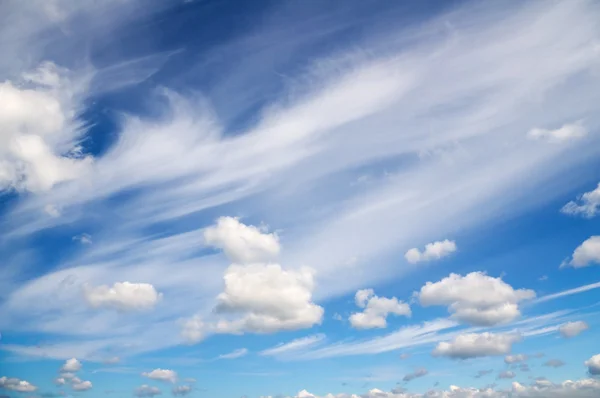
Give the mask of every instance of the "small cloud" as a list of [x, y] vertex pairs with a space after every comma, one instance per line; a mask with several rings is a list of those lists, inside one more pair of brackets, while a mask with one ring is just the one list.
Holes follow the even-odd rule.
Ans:
[[407, 353], [403, 353], [398, 357], [403, 360], [407, 359], [412, 355], [408, 353]]
[[560, 334], [565, 338], [572, 338], [589, 329], [589, 325], [583, 321], [577, 321], [573, 322], [568, 322], [560, 326], [559, 329]]
[[597, 187], [593, 190], [580, 195], [575, 201], [571, 201], [564, 205], [561, 211], [564, 214], [575, 216], [581, 216], [587, 218], [595, 217], [600, 211], [600, 182]]
[[591, 236], [575, 249], [570, 259], [565, 260], [561, 265], [561, 268], [568, 266], [575, 268], [580, 268], [589, 266], [593, 264], [600, 264], [600, 236]]
[[61, 213], [58, 207], [52, 204], [49, 204], [44, 207], [44, 209], [45, 213], [54, 218], [60, 217]]
[[150, 372], [146, 372], [142, 373], [142, 376], [155, 380], [163, 381], [168, 382], [175, 383], [177, 379], [177, 374], [174, 370], [164, 369], [157, 368]]
[[90, 244], [92, 243], [92, 239], [91, 235], [84, 233], [82, 233], [82, 234], [74, 236], [73, 236], [72, 240], [80, 242], [82, 244]]
[[544, 275], [539, 278], [537, 279], [540, 281], [546, 281], [548, 280], [548, 276], [546, 275]]
[[586, 136], [588, 132], [586, 128], [580, 123], [575, 123], [571, 124], [566, 124], [559, 128], [552, 130], [539, 128], [535, 128], [529, 131], [527, 135], [531, 139], [538, 140], [542, 140], [553, 143], [560, 143], [582, 138]]
[[449, 255], [457, 250], [456, 242], [447, 240], [428, 243], [423, 251], [421, 251], [417, 248], [409, 249], [405, 254], [405, 258], [409, 263], [414, 264], [421, 262], [425, 262], [434, 260], [438, 260]]
[[[82, 367], [82, 365], [80, 361], [79, 362], [76, 358], [72, 358], [67, 360], [61, 368], [61, 372], [64, 372], [71, 373], [79, 371]], [[65, 377], [64, 374], [63, 377]]]
[[343, 321], [343, 320], [342, 316], [338, 313], [335, 313], [332, 318], [333, 319], [337, 321]]
[[424, 376], [428, 374], [428, 370], [423, 368], [419, 369], [418, 368], [415, 372], [407, 374], [403, 377], [403, 381], [405, 382], [409, 382], [417, 378], [423, 377]]
[[355, 297], [355, 301], [357, 306], [364, 309], [362, 312], [354, 313], [350, 316], [349, 321], [353, 328], [358, 329], [384, 328], [388, 326], [386, 318], [390, 314], [410, 317], [412, 313], [409, 305], [399, 300], [395, 297], [389, 298], [375, 296], [373, 289], [364, 289], [356, 292]]
[[162, 393], [160, 389], [153, 386], [143, 385], [135, 389], [134, 394], [135, 396], [140, 397], [149, 397], [151, 398]]
[[172, 389], [172, 394], [176, 396], [184, 396], [188, 394], [192, 391], [192, 387], [188, 385], [180, 385], [182, 386], [177, 386]]
[[516, 375], [514, 372], [510, 371], [503, 371], [499, 373], [497, 377], [499, 379], [511, 379], [517, 376]]
[[565, 364], [566, 363], [561, 360], [557, 359], [550, 359], [543, 364], [543, 366], [556, 368], [564, 366]]
[[220, 355], [218, 358], [221, 359], [233, 359], [242, 357], [246, 355], [247, 355], [248, 351], [246, 348], [240, 348], [242, 349], [237, 349], [227, 354]]

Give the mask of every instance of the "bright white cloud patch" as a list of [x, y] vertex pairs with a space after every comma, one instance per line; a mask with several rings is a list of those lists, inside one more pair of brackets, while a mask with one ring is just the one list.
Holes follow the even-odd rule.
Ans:
[[237, 349], [229, 353], [225, 354], [219, 356], [220, 359], [233, 359], [242, 357], [248, 354], [248, 350], [245, 348], [240, 348], [242, 349]]
[[592, 356], [590, 359], [585, 362], [585, 366], [589, 367], [588, 368], [588, 372], [592, 375], [596, 376], [600, 375], [600, 354], [599, 354]]
[[491, 277], [481, 272], [473, 272], [463, 276], [456, 274], [452, 274], [438, 282], [428, 282], [423, 286], [418, 294], [419, 302], [424, 306], [443, 305], [447, 306], [453, 317], [459, 321], [473, 325], [488, 326], [501, 324], [509, 322], [521, 315], [517, 304], [523, 300], [535, 298], [535, 292], [527, 289], [514, 289], [500, 278]]
[[0, 387], [10, 391], [20, 392], [22, 393], [29, 392], [33, 392], [37, 390], [37, 387], [25, 380], [21, 380], [17, 378], [9, 378], [5, 376], [0, 377]]
[[145, 310], [153, 308], [161, 298], [162, 294], [157, 292], [153, 285], [144, 283], [116, 282], [112, 287], [105, 285], [95, 287], [85, 286], [84, 291], [85, 298], [89, 305], [95, 308], [105, 307], [123, 311], [132, 310]]
[[307, 328], [320, 323], [324, 312], [323, 308], [311, 302], [314, 285], [314, 270], [304, 267], [298, 270], [284, 270], [279, 264], [262, 264], [240, 265], [234, 264], [229, 266], [224, 275], [225, 289], [217, 298], [218, 303], [216, 309], [219, 314], [242, 314], [242, 317], [232, 320], [221, 320], [214, 327], [216, 332], [227, 333], [241, 333], [245, 331], [259, 333], [270, 333], [282, 330], [291, 330]]
[[161, 390], [159, 388], [152, 386], [145, 385], [141, 385], [141, 386], [135, 389], [134, 394], [135, 396], [140, 397], [154, 397], [154, 396], [162, 394]]
[[575, 123], [573, 124], [566, 124], [559, 128], [554, 130], [535, 128], [528, 132], [528, 136], [533, 139], [542, 140], [555, 143], [560, 143], [581, 138], [587, 135], [587, 129], [579, 123]]
[[521, 354], [518, 354], [514, 355], [507, 355], [504, 360], [505, 363], [508, 364], [521, 363], [527, 361], [528, 358], [527, 355]]
[[174, 370], [164, 369], [157, 368], [150, 372], [146, 372], [142, 373], [142, 376], [155, 380], [163, 381], [168, 382], [175, 383], [177, 379], [177, 374]]
[[440, 259], [449, 255], [457, 250], [456, 243], [447, 239], [442, 241], [437, 241], [432, 243], [428, 243], [423, 251], [421, 251], [417, 248], [412, 248], [405, 253], [405, 259], [412, 264]]
[[271, 348], [261, 351], [259, 354], [263, 356], [273, 356], [284, 355], [291, 352], [297, 352], [297, 351], [311, 347], [321, 342], [325, 339], [325, 335], [321, 334], [310, 336], [295, 339], [287, 343], [283, 343]]
[[278, 236], [273, 233], [270, 234], [264, 233], [258, 228], [254, 226], [249, 226], [242, 223], [236, 218], [230, 217], [222, 217], [217, 220], [216, 225], [206, 228], [204, 232], [204, 238], [207, 245], [213, 246], [222, 249], [232, 262], [244, 264], [249, 263], [260, 262], [272, 259], [278, 255], [280, 251]]
[[597, 215], [600, 211], [600, 182], [594, 190], [582, 194], [577, 200], [568, 202], [561, 210], [562, 213], [572, 215], [579, 215], [587, 218], [591, 218]]
[[559, 331], [562, 336], [566, 338], [572, 338], [589, 329], [589, 325], [583, 321], [576, 321], [574, 322], [568, 322], [564, 324], [559, 327]]
[[440, 342], [432, 352], [433, 356], [442, 356], [454, 359], [464, 359], [480, 357], [504, 355], [510, 352], [513, 344], [521, 340], [521, 336], [514, 334], [495, 334], [486, 332], [479, 334], [473, 333], [460, 335], [449, 342]]
[[565, 261], [560, 267], [568, 265], [575, 268], [580, 268], [589, 266], [593, 264], [600, 264], [600, 236], [592, 236], [586, 240], [579, 246], [575, 249], [573, 253], [570, 261]]
[[72, 385], [72, 389], [75, 391], [85, 391], [91, 389], [93, 385], [92, 384], [90, 381], [78, 381], [77, 383], [73, 383]]
[[[66, 372], [71, 373], [79, 371], [82, 367], [82, 365], [80, 361], [75, 358], [72, 358], [67, 360], [61, 368], [61, 372]], [[64, 374], [63, 377], [65, 377]], [[74, 377], [74, 375], [71, 376]]]
[[352, 314], [349, 318], [350, 323], [355, 329], [387, 328], [387, 323], [386, 319], [389, 314], [411, 316], [411, 310], [409, 305], [399, 300], [395, 297], [389, 298], [375, 296], [373, 289], [364, 289], [356, 292], [355, 297], [355, 302], [357, 306], [364, 309], [362, 312]]

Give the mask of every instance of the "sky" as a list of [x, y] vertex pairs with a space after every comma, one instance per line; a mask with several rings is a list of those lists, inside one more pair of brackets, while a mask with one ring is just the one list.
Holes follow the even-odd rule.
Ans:
[[600, 111], [600, 3], [593, 1], [268, 1], [238, 2], [222, 0], [4, 0], [0, 8], [0, 398], [190, 397], [367, 398], [600, 397]]

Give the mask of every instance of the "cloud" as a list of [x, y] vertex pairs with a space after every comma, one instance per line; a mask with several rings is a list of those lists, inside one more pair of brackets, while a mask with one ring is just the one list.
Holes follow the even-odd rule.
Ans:
[[550, 359], [543, 364], [543, 366], [556, 368], [564, 366], [565, 364], [562, 360], [556, 359]]
[[142, 283], [116, 282], [112, 287], [105, 285], [95, 287], [87, 286], [84, 287], [84, 293], [87, 303], [94, 308], [110, 308], [122, 311], [139, 310], [146, 310], [151, 309], [159, 302], [162, 297], [162, 293], [158, 293], [152, 284]]
[[438, 241], [426, 244], [424, 251], [421, 252], [418, 248], [410, 248], [405, 254], [405, 258], [409, 263], [414, 264], [421, 262], [425, 262], [434, 260], [438, 260], [455, 252], [457, 249], [455, 242], [447, 239], [442, 241]]
[[280, 251], [278, 236], [274, 233], [268, 234], [264, 233], [256, 227], [243, 224], [236, 218], [230, 217], [220, 217], [217, 221], [216, 225], [209, 227], [204, 230], [204, 238], [207, 245], [213, 246], [222, 249], [232, 262], [244, 264], [264, 261], [272, 259], [278, 255]]
[[200, 317], [197, 315], [187, 319], [183, 320], [182, 324], [181, 335], [186, 342], [190, 344], [194, 344], [202, 340], [205, 336], [206, 327], [207, 327]]
[[592, 356], [589, 360], [588, 360], [584, 363], [587, 368], [588, 366], [588, 371], [591, 375], [596, 376], [600, 375], [600, 354]]
[[405, 375], [402, 380], [405, 382], [409, 382], [417, 378], [423, 377], [424, 376], [428, 374], [428, 370], [423, 368], [420, 368], [413, 372]]
[[364, 309], [364, 312], [354, 313], [349, 317], [350, 324], [356, 329], [360, 329], [383, 328], [387, 327], [386, 317], [390, 314], [398, 315], [411, 316], [411, 310], [409, 305], [399, 300], [395, 297], [389, 298], [375, 296], [373, 289], [364, 289], [356, 292], [355, 297], [355, 302], [357, 306]]
[[67, 382], [66, 381], [64, 377], [57, 377], [59, 378], [55, 378], [54, 383], [57, 385], [63, 385]]
[[240, 348], [242, 349], [237, 349], [227, 354], [219, 355], [218, 359], [233, 359], [242, 357], [248, 354], [248, 350], [245, 348]]
[[287, 343], [282, 343], [275, 346], [271, 348], [266, 349], [260, 352], [259, 355], [266, 356], [278, 356], [287, 354], [291, 352], [302, 350], [316, 345], [323, 341], [327, 337], [323, 334], [314, 335], [295, 339]]
[[82, 233], [82, 234], [74, 236], [73, 237], [72, 239], [81, 243], [82, 244], [92, 244], [92, 239], [91, 235], [84, 233]]
[[572, 338], [589, 329], [589, 325], [583, 321], [577, 321], [573, 322], [568, 322], [560, 326], [559, 330], [561, 335], [565, 338]]
[[27, 381], [16, 378], [9, 378], [5, 376], [0, 377], [0, 387], [11, 391], [20, 392], [33, 392], [37, 390], [37, 387], [33, 385]]
[[182, 386], [177, 386], [172, 389], [172, 394], [176, 396], [184, 396], [188, 394], [192, 391], [192, 387], [188, 385], [180, 385]]
[[86, 391], [92, 388], [92, 383], [89, 381], [80, 381], [76, 383], [73, 383], [72, 385], [72, 389], [76, 391]]
[[174, 370], [164, 369], [157, 368], [149, 372], [143, 372], [141, 375], [150, 379], [162, 381], [174, 383], [177, 381], [177, 374]]
[[586, 128], [581, 123], [576, 123], [572, 124], [566, 124], [559, 128], [554, 130], [535, 128], [528, 132], [528, 136], [532, 139], [543, 140], [554, 143], [560, 143], [581, 138], [586, 136], [588, 132]]
[[511, 379], [517, 376], [516, 375], [514, 372], [510, 371], [503, 371], [498, 374], [497, 379]]
[[520, 336], [516, 334], [496, 334], [486, 332], [479, 334], [472, 333], [470, 334], [463, 334], [458, 336], [451, 341], [438, 343], [432, 353], [435, 356], [444, 356], [453, 359], [463, 359], [490, 356], [504, 355], [510, 352], [513, 344], [521, 340]]
[[534, 300], [534, 303], [539, 303], [554, 300], [563, 297], [584, 292], [598, 288], [600, 288], [600, 282], [590, 284], [581, 286], [576, 288], [570, 289], [553, 294], [547, 295]]
[[224, 277], [225, 283], [225, 289], [217, 298], [216, 312], [222, 314], [242, 314], [242, 317], [231, 321], [227, 320], [221, 320], [214, 326], [214, 330], [219, 333], [241, 333], [245, 332], [264, 333], [271, 333], [283, 330], [294, 330], [308, 328], [321, 323], [324, 311], [322, 307], [315, 304], [311, 301], [314, 284], [314, 271], [304, 266], [298, 270], [284, 270], [279, 264], [252, 264], [244, 266], [233, 264], [226, 269]]
[[140, 397], [154, 397], [154, 396], [162, 394], [161, 390], [159, 388], [152, 386], [145, 385], [141, 385], [141, 386], [135, 389], [134, 394], [135, 396]]
[[534, 298], [535, 294], [532, 290], [522, 289], [515, 290], [499, 278], [493, 278], [481, 272], [473, 272], [463, 276], [454, 273], [436, 283], [428, 282], [423, 286], [417, 296], [422, 306], [447, 305], [452, 317], [462, 322], [482, 326], [490, 326], [509, 322], [521, 315], [517, 304], [521, 301]]
[[575, 249], [573, 253], [570, 261], [562, 263], [561, 267], [568, 265], [575, 268], [579, 268], [588, 266], [600, 263], [600, 236], [591, 236]]
[[507, 355], [504, 360], [504, 361], [506, 364], [510, 364], [519, 363], [527, 361], [528, 357], [527, 355], [522, 354], [518, 354], [516, 355]]
[[[80, 361], [75, 358], [72, 358], [67, 360], [61, 368], [61, 372], [66, 372], [70, 373], [79, 371], [82, 367], [82, 365]], [[64, 374], [63, 377], [65, 377]]]
[[477, 378], [480, 378], [487, 375], [492, 373], [493, 371], [493, 369], [488, 369], [490, 370], [479, 370], [475, 376], [473, 377]]
[[114, 356], [104, 359], [103, 362], [105, 364], [116, 364], [120, 362], [120, 357], [116, 356]]
[[597, 215], [600, 211], [600, 182], [597, 187], [593, 190], [585, 193], [578, 197], [576, 201], [571, 201], [562, 207], [561, 212], [570, 215], [580, 215], [587, 218], [591, 218]]

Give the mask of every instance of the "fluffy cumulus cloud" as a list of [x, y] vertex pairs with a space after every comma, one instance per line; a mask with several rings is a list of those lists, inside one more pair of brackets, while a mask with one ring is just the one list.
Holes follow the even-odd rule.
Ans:
[[273, 233], [265, 233], [255, 226], [249, 226], [242, 223], [236, 218], [230, 217], [222, 217], [217, 220], [216, 225], [209, 227], [204, 230], [204, 238], [206, 244], [223, 250], [226, 255], [232, 262], [244, 264], [265, 261], [272, 259], [278, 255], [280, 251], [278, 236]]
[[440, 259], [449, 255], [457, 250], [456, 243], [447, 239], [445, 240], [428, 243], [423, 251], [421, 251], [417, 248], [410, 248], [405, 254], [405, 258], [408, 262], [413, 264], [423, 262]]
[[102, 285], [94, 287], [86, 285], [84, 288], [84, 295], [86, 300], [89, 305], [95, 308], [110, 308], [122, 311], [137, 310], [147, 310], [152, 308], [160, 301], [162, 294], [157, 292], [153, 285], [144, 283], [117, 282], [112, 286]]
[[411, 316], [411, 311], [410, 306], [394, 297], [391, 298], [379, 297], [375, 295], [373, 289], [364, 289], [356, 292], [355, 297], [355, 302], [357, 306], [364, 309], [362, 312], [352, 314], [349, 318], [350, 324], [357, 329], [383, 328], [387, 327], [387, 321], [386, 319], [389, 314], [398, 315]]
[[443, 305], [448, 306], [453, 318], [464, 323], [481, 326], [491, 326], [509, 322], [520, 316], [518, 303], [524, 300], [535, 298], [535, 292], [527, 289], [514, 289], [500, 278], [495, 278], [480, 272], [474, 272], [463, 276], [456, 274], [452, 274], [438, 282], [428, 282], [423, 286], [418, 294], [419, 302], [424, 306]]
[[174, 370], [164, 369], [157, 368], [149, 372], [143, 372], [141, 375], [150, 379], [174, 383], [177, 381], [177, 374]]
[[27, 381], [16, 378], [11, 378], [4, 376], [0, 378], [0, 388], [6, 389], [6, 390], [25, 393], [37, 391], [37, 387]]
[[487, 332], [479, 334], [473, 333], [460, 335], [449, 342], [440, 342], [431, 353], [435, 356], [441, 356], [456, 359], [464, 359], [480, 357], [506, 355], [511, 351], [513, 344], [521, 340], [521, 336], [517, 334], [495, 334]]
[[173, 395], [180, 396], [184, 396], [192, 392], [192, 387], [188, 385], [181, 385], [173, 388], [172, 391]]
[[66, 360], [66, 361], [61, 368], [61, 372], [73, 373], [78, 371], [81, 370], [82, 366], [81, 362], [75, 358], [73, 358]]
[[559, 143], [582, 138], [586, 136], [588, 132], [586, 128], [580, 123], [573, 123], [571, 124], [566, 124], [556, 129], [549, 129], [537, 128], [531, 129], [528, 133], [528, 135], [531, 139], [542, 140], [555, 143]]
[[314, 270], [304, 267], [297, 270], [286, 270], [277, 264], [259, 264], [241, 265], [233, 264], [229, 266], [224, 275], [225, 289], [217, 298], [218, 303], [215, 311], [221, 314], [242, 314], [239, 318], [231, 320], [223, 319], [214, 326], [214, 330], [219, 333], [241, 333], [245, 331], [257, 333], [270, 333], [282, 330], [291, 330], [307, 328], [320, 323], [324, 312], [323, 308], [312, 302], [312, 292], [314, 288]]
[[583, 321], [576, 321], [574, 322], [568, 322], [564, 324], [559, 327], [559, 331], [562, 336], [566, 338], [572, 338], [589, 329], [589, 325]]
[[600, 236], [591, 236], [575, 249], [571, 257], [570, 261], [563, 262], [562, 266], [570, 266], [576, 268], [580, 268], [588, 266], [595, 264], [600, 264]]
[[596, 376], [600, 375], [600, 354], [599, 354], [592, 356], [590, 359], [585, 362], [585, 366], [588, 368], [588, 372], [592, 375]]
[[428, 374], [428, 370], [424, 368], [420, 368], [411, 373], [405, 375], [402, 380], [405, 382], [409, 382], [417, 378], [419, 378], [427, 375]]
[[518, 354], [514, 355], [507, 355], [504, 360], [505, 364], [510, 364], [521, 363], [527, 361], [528, 358], [527, 355], [521, 354]]
[[444, 390], [432, 389], [423, 394], [407, 392], [403, 389], [395, 389], [389, 392], [377, 389], [372, 389], [363, 394], [327, 394], [323, 396], [317, 396], [305, 390], [298, 393], [294, 398], [597, 398], [600, 393], [600, 380], [594, 379], [583, 379], [575, 381], [568, 380], [558, 384], [547, 382], [535, 382], [530, 385], [524, 385], [514, 381], [509, 388], [499, 389], [494, 385], [482, 388], [451, 386]]
[[80, 134], [79, 127], [75, 120], [76, 114], [73, 103], [75, 91], [67, 71], [49, 62], [44, 62], [34, 71], [26, 73], [16, 82], [6, 81], [0, 83], [0, 167], [0, 189], [26, 190], [35, 192], [48, 190], [58, 183], [78, 178], [88, 170], [92, 161], [91, 157], [82, 156], [78, 149], [77, 142]]
[[89, 381], [78, 381], [77, 383], [73, 383], [72, 385], [72, 389], [76, 391], [86, 391], [92, 388], [92, 383]]
[[136, 388], [134, 392], [134, 395], [138, 397], [153, 397], [162, 393], [160, 389], [156, 387], [147, 385], [140, 385], [142, 386]]
[[597, 187], [593, 190], [585, 193], [578, 197], [577, 200], [568, 202], [561, 210], [562, 213], [572, 215], [579, 215], [587, 218], [591, 218], [597, 215], [600, 211], [600, 182]]

